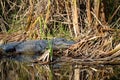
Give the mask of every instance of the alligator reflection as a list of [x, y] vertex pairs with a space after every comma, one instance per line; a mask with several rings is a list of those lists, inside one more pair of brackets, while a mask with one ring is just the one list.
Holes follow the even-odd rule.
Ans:
[[119, 78], [120, 72], [120, 67], [118, 66], [113, 66], [115, 67], [109, 66], [102, 66], [104, 65], [96, 66], [89, 66], [73, 64], [69, 63], [61, 62], [50, 65], [41, 65], [37, 63], [32, 63], [20, 62], [13, 60], [4, 58], [0, 60], [0, 80], [114, 80], [112, 79], [117, 80], [119, 80], [120, 76]]

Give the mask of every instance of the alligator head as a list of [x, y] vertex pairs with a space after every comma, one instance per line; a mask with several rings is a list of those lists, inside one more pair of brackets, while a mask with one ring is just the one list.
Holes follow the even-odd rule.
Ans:
[[76, 42], [67, 40], [64, 38], [54, 38], [56, 39], [52, 39], [53, 47], [54, 50], [63, 49], [69, 48], [72, 44], [76, 44], [74, 43]]

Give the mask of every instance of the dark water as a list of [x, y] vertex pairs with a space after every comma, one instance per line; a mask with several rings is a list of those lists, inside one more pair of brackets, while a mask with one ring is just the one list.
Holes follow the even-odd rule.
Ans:
[[56, 63], [49, 65], [42, 65], [38, 63], [36, 63], [18, 62], [18, 61], [4, 58], [0, 60], [0, 80], [120, 80], [120, 66], [118, 65], [105, 65], [107, 66], [101, 65], [90, 65], [92, 66], [80, 65], [74, 64], [63, 62]]

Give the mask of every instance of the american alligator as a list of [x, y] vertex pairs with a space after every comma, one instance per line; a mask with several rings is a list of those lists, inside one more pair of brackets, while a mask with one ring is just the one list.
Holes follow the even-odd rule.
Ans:
[[2, 50], [6, 53], [12, 52], [19, 53], [23, 53], [27, 52], [27, 53], [31, 52], [34, 53], [39, 52], [43, 52], [48, 48], [50, 47], [48, 46], [51, 46], [53, 50], [63, 49], [67, 48], [71, 45], [75, 43], [74, 41], [69, 41], [63, 38], [54, 38], [56, 39], [48, 40], [30, 40], [22, 42], [11, 42], [0, 46], [1, 49], [2, 47]]

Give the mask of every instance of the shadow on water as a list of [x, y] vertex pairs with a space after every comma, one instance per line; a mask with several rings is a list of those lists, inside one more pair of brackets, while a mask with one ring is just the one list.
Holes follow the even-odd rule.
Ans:
[[68, 63], [63, 62], [57, 63], [50, 65], [41, 65], [37, 63], [33, 63], [19, 62], [18, 61], [4, 58], [0, 60], [0, 80], [119, 80], [120, 78], [120, 66], [106, 66], [102, 65], [96, 66], [93, 65], [93, 66], [80, 65]]

